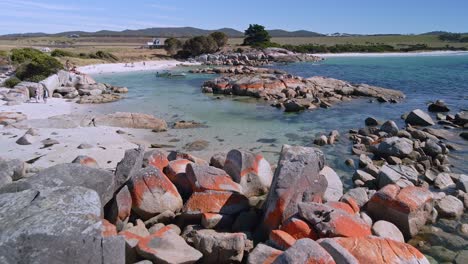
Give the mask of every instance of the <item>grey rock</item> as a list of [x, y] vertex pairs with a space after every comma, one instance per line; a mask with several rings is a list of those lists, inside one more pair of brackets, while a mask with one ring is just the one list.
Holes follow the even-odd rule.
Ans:
[[385, 132], [389, 135], [391, 136], [395, 136], [398, 134], [399, 130], [399, 129], [395, 122], [390, 120], [382, 124], [382, 125], [380, 128], [381, 131]]
[[143, 164], [143, 160], [145, 152], [145, 148], [140, 145], [138, 149], [134, 149], [126, 150], [123, 158], [117, 165], [115, 173], [115, 186], [116, 191], [118, 189], [142, 168]]
[[89, 149], [93, 148], [93, 146], [89, 144], [85, 143], [80, 144], [77, 148], [80, 149]]
[[298, 204], [305, 199], [312, 200], [316, 197], [322, 199], [327, 188], [328, 183], [325, 177], [319, 173], [323, 169], [325, 161], [323, 152], [315, 148], [284, 145], [280, 157], [268, 197], [265, 203], [264, 228], [265, 233], [269, 233], [271, 230], [276, 229], [286, 219], [298, 212]]
[[449, 112], [450, 110], [447, 105], [446, 105], [444, 101], [440, 100], [438, 100], [434, 103], [431, 103], [428, 107], [428, 111], [431, 112]]
[[444, 190], [451, 187], [455, 187], [455, 184], [450, 176], [450, 173], [441, 173], [439, 174], [438, 174], [434, 181], [434, 185], [436, 188]]
[[234, 149], [228, 152], [224, 166], [224, 169], [228, 175], [230, 175], [233, 180], [242, 186], [243, 193], [246, 197], [259, 196], [266, 194], [268, 191], [272, 182], [273, 175], [270, 164], [262, 155], [246, 151], [242, 151]]
[[424, 152], [432, 157], [434, 157], [438, 155], [443, 153], [442, 147], [441, 147], [434, 141], [430, 139], [428, 139], [425, 143], [424, 147], [423, 148]]
[[284, 253], [277, 257], [273, 263], [278, 264], [290, 264], [313, 263], [334, 263], [333, 257], [318, 243], [308, 238], [307, 238], [297, 240], [295, 244], [284, 252]]
[[359, 188], [355, 188], [351, 189], [343, 195], [343, 199], [351, 198], [355, 200], [359, 206], [359, 207], [363, 207], [369, 200], [369, 197], [367, 193], [367, 189], [362, 187], [357, 187]]
[[381, 169], [378, 177], [379, 181], [379, 188], [383, 188], [385, 186], [389, 184], [396, 184], [400, 186], [400, 187], [404, 187], [409, 185], [413, 185], [418, 182], [418, 177], [419, 173], [412, 167], [404, 165], [384, 165]]
[[375, 222], [371, 229], [373, 234], [379, 237], [391, 239], [400, 242], [404, 243], [405, 242], [404, 237], [400, 230], [394, 224], [387, 221], [382, 220]]
[[17, 144], [20, 145], [29, 145], [33, 144], [36, 140], [37, 139], [33, 136], [28, 134], [25, 134], [16, 141]]
[[283, 253], [283, 251], [276, 249], [264, 244], [260, 243], [259, 243], [249, 255], [247, 260], [247, 264], [251, 264], [266, 263], [269, 261], [276, 259], [279, 255]]
[[95, 191], [81, 187], [61, 187], [57, 188], [47, 188], [39, 190], [28, 190], [16, 193], [0, 194], [0, 220], [2, 224], [0, 235], [0, 262], [5, 263], [80, 263], [84, 260], [94, 263], [125, 263], [125, 248], [124, 240], [119, 237], [103, 237], [103, 224], [100, 218], [101, 206], [99, 196]]
[[224, 169], [224, 165], [226, 160], [227, 153], [217, 153], [213, 155], [210, 160], [210, 166], [212, 166], [220, 169]]
[[328, 144], [328, 138], [324, 135], [322, 135], [314, 139], [314, 144], [319, 146], [323, 146]]
[[193, 246], [203, 254], [202, 263], [239, 263], [242, 261], [246, 244], [247, 236], [243, 233], [222, 233], [209, 229], [203, 230], [195, 230], [190, 235]]
[[6, 159], [0, 158], [0, 178], [5, 175], [9, 177], [14, 181], [16, 181], [22, 178], [26, 175], [26, 163], [18, 159]]
[[322, 174], [326, 179], [328, 183], [327, 188], [325, 192], [323, 197], [325, 202], [326, 201], [339, 201], [343, 194], [343, 184], [340, 178], [336, 172], [331, 168], [327, 166], [325, 166], [320, 172], [321, 176]]
[[321, 239], [317, 241], [333, 258], [336, 263], [351, 264], [360, 264], [359, 262], [348, 250], [343, 247], [333, 239], [329, 238], [324, 238], [326, 239]]
[[386, 139], [378, 145], [377, 149], [375, 150], [375, 154], [376, 154], [383, 157], [393, 156], [401, 158], [404, 158], [410, 154], [413, 150], [413, 142], [410, 140], [406, 138], [391, 137]]
[[369, 117], [365, 119], [365, 125], [368, 126], [377, 126], [381, 123], [378, 120], [372, 117]]
[[114, 191], [114, 175], [108, 171], [92, 168], [77, 164], [60, 164], [41, 171], [35, 175], [24, 179], [24, 181], [35, 188], [54, 187], [77, 186], [85, 187], [96, 191], [99, 195], [103, 204], [105, 204], [112, 198]]
[[408, 115], [405, 120], [405, 122], [411, 125], [422, 126], [431, 126], [435, 124], [431, 117], [426, 113], [423, 111], [419, 109], [417, 109], [412, 111], [408, 114]]
[[439, 201], [436, 202], [436, 209], [441, 217], [451, 218], [455, 218], [459, 217], [463, 214], [464, 208], [463, 202], [454, 196], [450, 195], [447, 195]]

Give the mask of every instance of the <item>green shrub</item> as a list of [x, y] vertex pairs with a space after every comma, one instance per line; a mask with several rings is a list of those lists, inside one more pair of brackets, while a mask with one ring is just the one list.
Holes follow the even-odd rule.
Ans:
[[257, 24], [251, 24], [247, 30], [245, 30], [245, 34], [244, 45], [248, 45], [256, 47], [263, 46], [270, 42], [271, 37], [268, 32], [268, 31], [265, 30], [265, 27]]
[[4, 85], [9, 88], [12, 88], [21, 82], [21, 80], [16, 77], [11, 77], [9, 78], [5, 81]]
[[0, 50], [0, 58], [7, 58], [8, 56], [8, 55], [7, 51]]
[[16, 75], [20, 80], [27, 81], [32, 81], [37, 82], [42, 80], [46, 78], [50, 75], [57, 73], [61, 69], [63, 69], [63, 65], [56, 59], [48, 55], [41, 53], [41, 55], [35, 57], [29, 61], [21, 64], [17, 69]]
[[117, 61], [119, 60], [116, 56], [109, 52], [103, 51], [98, 51], [95, 53], [91, 53], [89, 54], [89, 58], [96, 59], [100, 59], [110, 61]]
[[224, 47], [227, 43], [229, 38], [228, 37], [225, 33], [221, 32], [214, 32], [209, 35], [214, 39], [217, 44], [218, 48], [220, 48]]
[[17, 64], [25, 63], [26, 62], [42, 56], [47, 56], [47, 55], [38, 50], [30, 48], [24, 48], [20, 49], [13, 49], [11, 52], [11, 61]]
[[165, 44], [164, 48], [170, 56], [178, 53], [178, 51], [180, 51], [183, 45], [181, 41], [179, 39], [173, 38], [169, 38], [167, 39], [166, 39], [164, 44]]
[[218, 46], [215, 40], [211, 36], [205, 37], [207, 36], [197, 36], [186, 41], [183, 46], [183, 51], [185, 51], [180, 54], [189, 54], [192, 56], [196, 56], [207, 53], [213, 53], [217, 51], [218, 50]]
[[51, 56], [56, 57], [75, 57], [77, 56], [73, 53], [69, 51], [58, 49], [56, 49], [51, 52]]

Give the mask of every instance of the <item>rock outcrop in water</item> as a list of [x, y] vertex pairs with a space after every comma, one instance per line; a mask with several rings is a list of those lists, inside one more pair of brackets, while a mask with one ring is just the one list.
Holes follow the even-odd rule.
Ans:
[[205, 54], [194, 58], [194, 60], [206, 65], [217, 65], [236, 66], [240, 65], [249, 66], [258, 66], [267, 65], [273, 63], [281, 63], [304, 62], [313, 62], [323, 60], [320, 57], [309, 54], [297, 53], [281, 48], [267, 48], [260, 50], [253, 50], [240, 53], [234, 52], [222, 52], [211, 54]]
[[307, 109], [314, 109], [318, 107], [328, 108], [337, 103], [350, 100], [357, 97], [368, 97], [375, 98], [381, 102], [396, 102], [406, 96], [400, 91], [362, 84], [354, 84], [336, 79], [321, 77], [304, 78], [269, 69], [245, 68], [236, 69], [216, 70], [214, 72], [226, 72], [229, 74], [205, 82], [202, 86], [202, 91], [206, 93], [246, 96], [264, 99], [272, 103], [273, 106], [284, 108], [286, 112], [295, 112]]
[[[0, 188], [0, 217], [3, 231], [0, 236], [0, 259], [5, 263], [26, 262], [52, 263], [58, 260], [78, 263], [88, 259], [95, 263], [133, 263], [146, 260], [159, 263], [329, 263], [429, 263], [425, 256], [412, 246], [403, 242], [398, 229], [392, 226], [391, 234], [381, 227], [391, 226], [390, 222], [380, 221], [373, 228], [373, 222], [383, 218], [396, 223], [402, 232], [407, 232], [403, 223], [408, 223], [411, 236], [419, 225], [414, 219], [422, 219], [432, 211], [432, 193], [425, 188], [417, 187], [418, 196], [414, 199], [407, 195], [416, 191], [390, 184], [375, 194], [366, 206], [350, 196], [340, 194], [333, 200], [324, 200], [330, 188], [336, 188], [336, 182], [329, 182], [332, 169], [325, 166], [324, 154], [319, 149], [284, 145], [276, 171], [272, 176], [270, 164], [259, 154], [236, 150], [230, 151], [224, 159], [218, 155], [211, 160], [216, 161], [217, 168], [202, 160], [185, 153], [171, 153], [155, 150], [145, 153], [143, 148], [127, 151], [114, 176], [111, 172], [78, 164], [64, 164], [55, 166], [25, 178], [19, 176], [12, 178]], [[114, 180], [124, 169], [133, 171], [122, 181]], [[19, 161], [9, 162], [17, 168]], [[363, 213], [366, 209], [373, 219]], [[19, 169], [11, 169], [11, 176]], [[24, 240], [25, 236], [36, 238]]]

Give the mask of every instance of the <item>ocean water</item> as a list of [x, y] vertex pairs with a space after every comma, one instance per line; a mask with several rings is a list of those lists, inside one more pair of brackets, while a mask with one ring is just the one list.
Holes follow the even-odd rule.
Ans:
[[[213, 75], [188, 74], [186, 78], [157, 78], [154, 72], [142, 72], [103, 74], [93, 76], [99, 81], [128, 87], [130, 91], [122, 101], [93, 107], [95, 111], [106, 113], [118, 111], [125, 111], [149, 113], [163, 118], [169, 122], [180, 120], [193, 120], [206, 123], [207, 128], [192, 129], [191, 131], [175, 132], [179, 137], [180, 143], [174, 145], [179, 147], [194, 140], [201, 139], [212, 142], [205, 152], [213, 152], [237, 148], [264, 152], [265, 156], [274, 164], [277, 160], [282, 144], [311, 145], [315, 136], [322, 133], [328, 134], [332, 130], [337, 129], [343, 137], [337, 145], [321, 147], [327, 155], [327, 160], [340, 174], [348, 185], [352, 170], [344, 166], [344, 160], [354, 157], [350, 154], [350, 143], [346, 136], [348, 129], [364, 127], [364, 118], [372, 116], [384, 121], [392, 119], [402, 128], [404, 123], [399, 116], [416, 108], [426, 110], [428, 102], [440, 99], [446, 100], [453, 113], [468, 108], [468, 55], [460, 55], [383, 57], [334, 57], [318, 63], [299, 63], [273, 66], [296, 75], [307, 77], [318, 75], [341, 79], [355, 83], [363, 83], [401, 90], [408, 96], [403, 102], [396, 104], [369, 102], [368, 98], [340, 104], [328, 109], [321, 109], [299, 113], [286, 113], [269, 105], [263, 101], [245, 97], [223, 96], [214, 96], [201, 93], [200, 86], [206, 80], [217, 77]], [[454, 170], [468, 172], [466, 144], [460, 137], [454, 136], [452, 142], [461, 146], [463, 150], [451, 154]], [[179, 71], [187, 71], [187, 68], [180, 68]]]
[[[156, 78], [154, 72], [141, 72], [95, 75], [97, 81], [128, 87], [130, 91], [122, 101], [108, 104], [92, 106], [92, 111], [106, 113], [125, 111], [148, 113], [161, 117], [170, 122], [181, 120], [193, 120], [205, 123], [208, 127], [185, 130], [170, 130], [163, 136], [145, 136], [147, 140], [167, 144], [169, 139], [178, 139], [172, 143], [175, 149], [180, 149], [187, 143], [200, 139], [209, 141], [210, 145], [203, 152], [193, 154], [206, 158], [212, 153], [236, 148], [254, 151], [262, 151], [272, 165], [276, 163], [282, 144], [303, 145], [311, 145], [315, 136], [321, 133], [327, 134], [335, 128], [342, 136], [337, 144], [321, 147], [326, 154], [327, 161], [339, 174], [348, 189], [352, 184], [351, 177], [353, 170], [345, 166], [344, 161], [348, 158], [358, 158], [350, 154], [351, 145], [347, 137], [348, 129], [364, 127], [364, 119], [370, 116], [383, 120], [395, 120], [400, 127], [405, 127], [401, 115], [417, 108], [427, 110], [427, 104], [438, 99], [444, 100], [449, 106], [452, 114], [464, 109], [468, 110], [468, 55], [367, 57], [334, 57], [318, 63], [299, 63], [273, 66], [296, 75], [307, 77], [318, 75], [340, 79], [356, 83], [363, 83], [401, 90], [407, 95], [403, 102], [396, 104], [370, 102], [367, 98], [339, 104], [329, 109], [321, 109], [299, 113], [286, 113], [270, 106], [264, 101], [245, 97], [223, 96], [214, 96], [201, 93], [200, 87], [203, 82], [217, 76], [188, 74], [186, 78], [174, 79]], [[461, 150], [450, 152], [450, 161], [454, 166], [452, 171], [468, 173], [468, 144], [457, 135], [462, 131], [455, 129], [449, 142], [459, 146]], [[421, 249], [424, 253], [438, 261], [442, 261], [439, 248], [447, 248], [457, 252], [459, 248], [452, 248], [444, 238], [434, 240], [429, 247]], [[445, 238], [455, 241], [465, 240], [453, 227], [468, 220], [466, 213], [461, 220], [440, 222], [437, 226], [450, 234]], [[187, 71], [187, 68], [181, 68], [177, 71]], [[418, 244], [416, 238], [412, 244]]]

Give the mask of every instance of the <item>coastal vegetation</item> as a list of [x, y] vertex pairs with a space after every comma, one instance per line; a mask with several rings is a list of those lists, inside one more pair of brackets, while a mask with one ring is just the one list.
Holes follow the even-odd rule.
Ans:
[[176, 38], [169, 38], [165, 40], [165, 47], [164, 47], [166, 51], [169, 55], [175, 55], [183, 46], [183, 42]]
[[179, 43], [175, 40], [168, 39], [168, 41], [171, 46], [165, 48], [170, 50], [171, 52], [175, 52], [179, 48], [177, 52], [177, 57], [186, 58], [192, 56], [197, 56], [202, 54], [213, 53], [218, 51], [226, 45], [228, 41], [227, 35], [221, 32], [214, 32], [208, 36], [197, 36], [186, 40], [180, 49]]
[[245, 30], [245, 36], [244, 40], [243, 45], [246, 45], [256, 47], [260, 47], [271, 46], [271, 37], [268, 32], [265, 28], [264, 26], [256, 24], [251, 24], [248, 29]]
[[5, 84], [4, 82], [5, 87], [12, 88], [21, 82], [21, 80], [14, 76], [9, 78], [5, 81]]
[[440, 35], [439, 34], [439, 39], [443, 41], [460, 42], [464, 43], [468, 43], [468, 36], [465, 36], [461, 34], [457, 33], [445, 33]]
[[100, 50], [90, 53], [81, 53], [77, 54], [66, 50], [60, 49], [56, 49], [51, 52], [51, 56], [56, 57], [67, 57], [72, 58], [93, 59], [99, 59], [111, 62], [114, 62], [119, 61], [119, 58], [113, 54], [109, 52]]
[[20, 49], [13, 49], [11, 52], [10, 58], [13, 64], [17, 65], [16, 74], [17, 78], [23, 81], [29, 81], [38, 82], [46, 78], [50, 75], [57, 73], [63, 66], [60, 61], [53, 57], [47, 54], [35, 49], [29, 48], [24, 48]]

